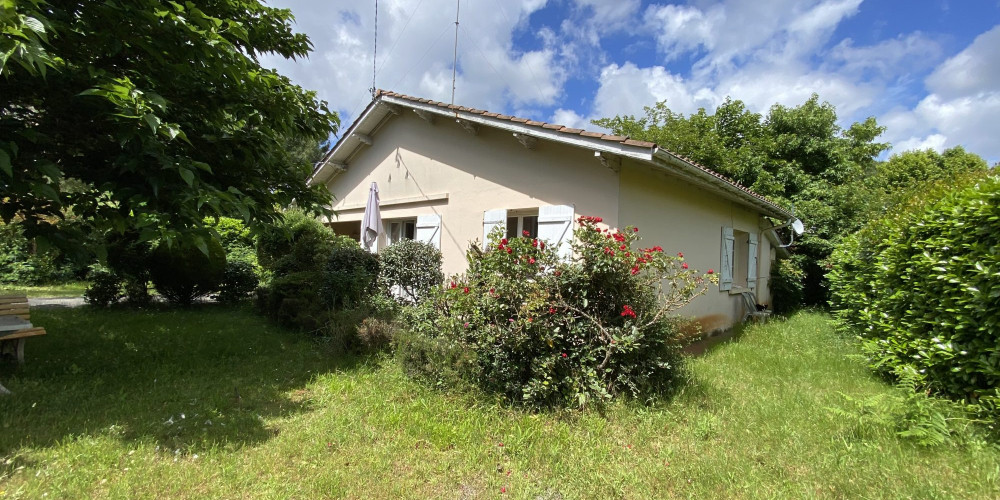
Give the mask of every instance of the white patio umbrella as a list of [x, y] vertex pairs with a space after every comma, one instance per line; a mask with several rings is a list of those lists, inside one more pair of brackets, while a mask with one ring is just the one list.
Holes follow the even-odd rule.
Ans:
[[368, 199], [362, 221], [361, 234], [361, 244], [367, 251], [374, 252], [377, 248], [376, 243], [379, 235], [382, 231], [382, 224], [379, 206], [380, 203], [377, 183], [373, 181], [371, 185]]

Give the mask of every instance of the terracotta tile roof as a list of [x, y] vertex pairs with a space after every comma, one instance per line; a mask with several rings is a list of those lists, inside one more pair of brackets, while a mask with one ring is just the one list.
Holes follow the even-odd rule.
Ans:
[[461, 111], [496, 119], [510, 121], [527, 126], [590, 138], [598, 138], [602, 140], [619, 143], [623, 145], [643, 148], [658, 149], [744, 192], [752, 197], [767, 203], [783, 212], [787, 212], [773, 201], [730, 179], [686, 157], [663, 148], [652, 142], [631, 139], [626, 136], [621, 136], [589, 131], [517, 117], [495, 113], [473, 108], [468, 108], [380, 89], [376, 94], [376, 99], [383, 96], [393, 97], [418, 103], [434, 105], [446, 109]]

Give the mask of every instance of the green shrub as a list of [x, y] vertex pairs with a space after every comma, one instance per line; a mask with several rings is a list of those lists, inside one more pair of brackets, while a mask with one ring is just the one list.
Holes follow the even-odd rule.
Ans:
[[777, 260], [772, 267], [770, 287], [773, 299], [772, 307], [776, 314], [788, 314], [795, 311], [803, 304], [806, 273], [801, 267], [800, 262], [804, 257], [800, 255], [794, 255], [789, 258]]
[[150, 274], [155, 287], [160, 294], [172, 303], [189, 306], [194, 300], [217, 290], [223, 278], [226, 267], [226, 259], [224, 250], [220, 242], [214, 238], [205, 240], [207, 253], [193, 243], [177, 242], [172, 246], [162, 242], [155, 248], [150, 257]]
[[361, 248], [357, 241], [345, 236], [335, 236], [335, 243], [329, 251], [322, 278], [321, 295], [325, 306], [337, 309], [352, 308], [357, 307], [366, 302], [375, 291], [375, 286], [379, 271], [379, 260], [377, 256]]
[[219, 285], [219, 293], [216, 300], [225, 303], [235, 303], [246, 299], [256, 290], [259, 285], [259, 277], [254, 267], [251, 263], [241, 260], [228, 260], [228, 256], [221, 283]]
[[873, 368], [887, 374], [908, 370], [918, 374], [932, 391], [976, 404], [1000, 417], [995, 409], [1000, 383], [1000, 265], [1000, 177], [986, 177], [965, 188], [953, 189], [954, 181], [927, 189], [911, 202], [868, 226], [850, 238], [834, 253], [831, 276], [832, 304], [839, 324], [861, 336], [863, 348]]
[[74, 279], [74, 274], [72, 266], [62, 260], [53, 252], [35, 252], [31, 241], [24, 237], [22, 226], [18, 223], [5, 224], [0, 221], [0, 284], [9, 284], [25, 286], [64, 282]]
[[313, 217], [299, 210], [289, 210], [284, 215], [282, 221], [261, 231], [257, 240], [257, 254], [259, 263], [263, 268], [276, 276], [295, 272], [321, 270], [326, 264], [329, 253], [336, 244], [336, 234]]
[[91, 305], [101, 307], [106, 307], [117, 302], [123, 297], [123, 281], [119, 276], [107, 271], [92, 271], [89, 276], [89, 283], [84, 293], [83, 297], [86, 302]]
[[127, 303], [136, 307], [147, 306], [152, 299], [149, 293], [148, 286], [150, 279], [150, 273], [149, 269], [152, 249], [149, 242], [139, 241], [138, 234], [127, 233], [123, 235], [114, 235], [108, 238], [108, 247], [107, 263], [110, 271], [121, 279], [125, 290], [124, 295]]
[[580, 217], [574, 245], [575, 262], [559, 262], [555, 250], [534, 238], [505, 239], [499, 230], [490, 235], [490, 247], [486, 252], [469, 251], [469, 273], [455, 278], [443, 288], [436, 288], [404, 319], [410, 330], [399, 335], [395, 345], [407, 371], [443, 384], [468, 382], [517, 402], [533, 406], [556, 406], [598, 404], [621, 394], [646, 400], [657, 397], [676, 385], [683, 363], [675, 321], [668, 313], [706, 291], [708, 280], [688, 268], [681, 255], [668, 257], [659, 247], [636, 249], [637, 230], [630, 227], [622, 231], [598, 229], [599, 218]]
[[426, 296], [433, 287], [438, 286], [445, 280], [442, 270], [442, 255], [440, 251], [428, 243], [404, 239], [385, 248], [379, 255], [380, 266], [379, 275], [379, 286], [403, 302], [415, 303], [422, 297]]

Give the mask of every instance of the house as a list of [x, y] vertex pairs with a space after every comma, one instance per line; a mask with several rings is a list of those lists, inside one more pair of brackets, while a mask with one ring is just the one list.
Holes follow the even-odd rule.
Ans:
[[746, 306], [740, 292], [751, 291], [759, 304], [770, 303], [769, 272], [779, 246], [772, 227], [792, 218], [792, 214], [773, 202], [704, 167], [649, 142], [508, 116], [380, 90], [315, 170], [309, 182], [324, 185], [333, 193], [337, 217], [328, 223], [337, 233], [360, 237], [360, 226], [372, 180], [378, 184], [383, 228], [375, 249], [405, 238], [427, 241], [442, 250], [445, 274], [461, 273], [466, 267], [465, 254], [472, 240], [483, 241], [492, 228], [503, 224], [509, 236], [526, 232], [555, 244], [569, 258], [573, 226], [578, 215], [600, 216], [610, 226], [637, 225], [645, 245], [659, 245], [670, 252], [682, 252], [691, 267], [719, 272], [721, 284], [680, 311], [696, 318], [708, 331], [728, 327], [743, 318]]

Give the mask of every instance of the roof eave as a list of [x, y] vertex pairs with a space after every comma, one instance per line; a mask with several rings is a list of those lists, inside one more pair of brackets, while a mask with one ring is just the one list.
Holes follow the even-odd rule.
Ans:
[[781, 220], [787, 220], [793, 218], [793, 214], [774, 203], [761, 197], [753, 195], [730, 182], [714, 175], [684, 160], [667, 150], [657, 148], [653, 155], [657, 159], [661, 160], [677, 169], [685, 177], [697, 184], [723, 194], [730, 198], [756, 209], [764, 215]]

